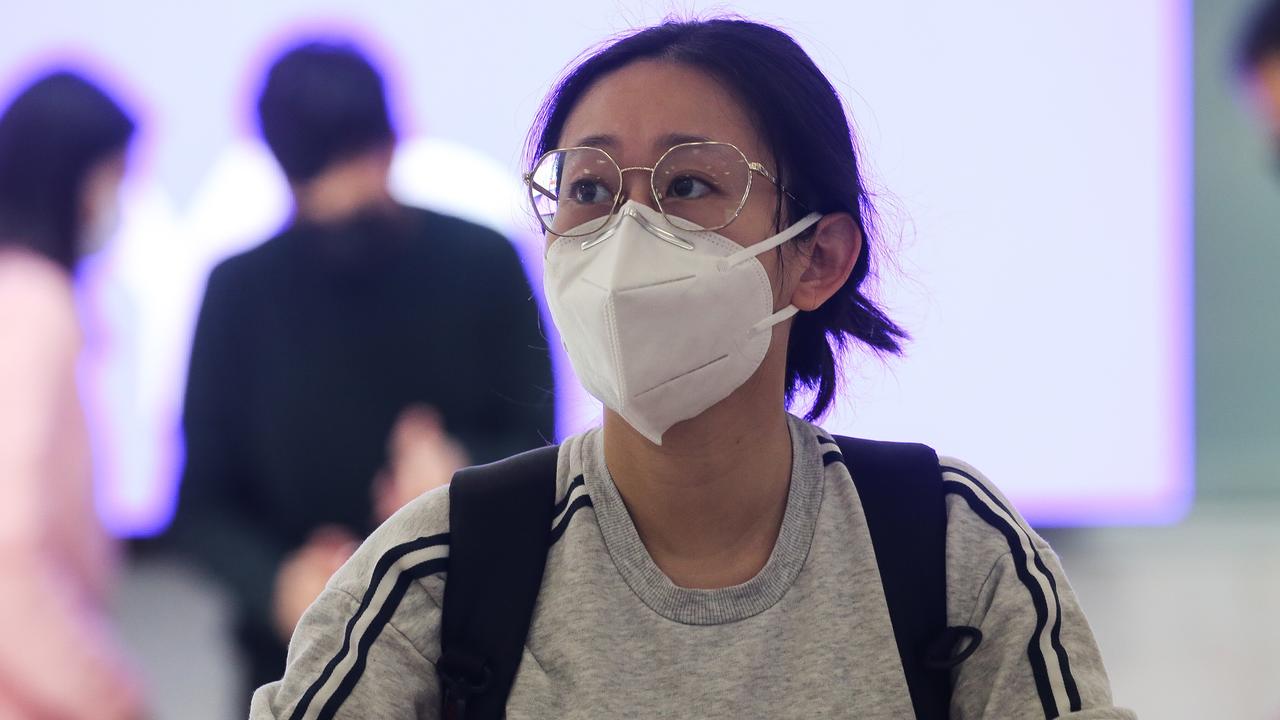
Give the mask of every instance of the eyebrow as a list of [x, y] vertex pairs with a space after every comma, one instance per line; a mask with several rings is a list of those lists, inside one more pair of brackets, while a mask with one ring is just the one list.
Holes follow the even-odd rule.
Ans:
[[615, 147], [619, 144], [614, 136], [599, 134], [585, 137], [578, 140], [571, 146], [578, 147]]
[[[680, 133], [670, 133], [655, 140], [654, 149], [660, 152], [664, 151], [673, 146], [688, 143], [710, 141], [706, 136]], [[580, 139], [572, 146], [579, 147], [616, 148], [621, 144], [615, 136], [606, 134], [595, 134]]]
[[676, 145], [699, 142], [706, 142], [710, 139], [704, 136], [678, 133], [673, 133], [664, 136], [658, 139], [655, 144], [655, 149], [665, 150]]

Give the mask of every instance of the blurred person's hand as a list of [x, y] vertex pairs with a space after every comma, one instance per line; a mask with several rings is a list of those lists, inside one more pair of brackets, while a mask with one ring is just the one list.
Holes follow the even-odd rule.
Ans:
[[319, 596], [330, 578], [351, 556], [358, 545], [357, 539], [343, 528], [327, 526], [316, 530], [305, 544], [285, 559], [277, 573], [273, 601], [273, 618], [277, 633], [287, 643], [302, 615]]
[[375, 519], [380, 524], [405, 505], [424, 493], [449, 483], [454, 473], [469, 463], [466, 453], [458, 443], [447, 434], [437, 413], [426, 406], [414, 405], [402, 412], [392, 430], [388, 446], [389, 466], [375, 478], [373, 492]]

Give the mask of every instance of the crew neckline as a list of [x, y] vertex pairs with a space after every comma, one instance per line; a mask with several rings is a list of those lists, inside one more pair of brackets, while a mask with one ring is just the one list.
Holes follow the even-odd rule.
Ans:
[[781, 529], [767, 563], [754, 577], [739, 585], [714, 589], [697, 589], [678, 586], [656, 565], [643, 542], [605, 464], [602, 429], [597, 429], [586, 435], [582, 448], [582, 463], [584, 479], [607, 550], [623, 579], [644, 604], [663, 617], [679, 623], [695, 625], [714, 625], [736, 622], [763, 612], [781, 600], [802, 570], [811, 548], [823, 493], [823, 468], [814, 431], [808, 423], [792, 415], [787, 415], [793, 453], [790, 483]]

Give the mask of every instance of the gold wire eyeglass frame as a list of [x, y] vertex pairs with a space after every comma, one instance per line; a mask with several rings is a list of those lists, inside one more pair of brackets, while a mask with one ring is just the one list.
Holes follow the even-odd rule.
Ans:
[[[673, 152], [691, 147], [706, 146], [729, 147], [739, 155], [749, 170], [743, 195], [729, 220], [715, 227], [702, 227], [701, 230], [714, 231], [726, 227], [739, 217], [749, 198], [754, 175], [758, 173], [794, 201], [799, 202], [763, 164], [748, 159], [744, 152], [732, 143], [713, 141], [700, 141], [677, 144], [667, 149], [658, 159], [652, 167], [641, 166], [621, 167], [609, 153], [601, 148], [592, 146], [576, 146], [552, 149], [540, 156], [529, 171], [525, 172], [522, 177], [527, 187], [530, 204], [544, 232], [559, 237], [579, 237], [591, 234], [608, 225], [618, 213], [623, 195], [622, 179], [627, 171], [647, 171], [650, 176], [649, 188], [657, 208], [670, 223], [680, 226], [666, 213], [654, 182], [656, 169]], [[610, 210], [599, 227], [586, 232], [574, 233], [556, 233], [548, 226], [538, 209], [535, 193], [539, 193], [558, 202], [557, 194], [535, 182], [533, 178], [534, 171], [551, 155], [574, 150], [590, 150], [599, 152], [608, 158], [618, 172], [619, 183]]]

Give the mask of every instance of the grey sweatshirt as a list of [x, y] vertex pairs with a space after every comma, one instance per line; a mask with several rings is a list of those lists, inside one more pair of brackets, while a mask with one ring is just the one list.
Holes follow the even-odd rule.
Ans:
[[[744, 584], [714, 591], [675, 586], [651, 559], [605, 466], [601, 431], [574, 436], [563, 444], [558, 457], [558, 506], [543, 584], [507, 711], [507, 718], [798, 718], [831, 717], [903, 719], [913, 714], [868, 531], [856, 489], [828, 433], [792, 416], [793, 465], [790, 489], [779, 538], [763, 570]], [[1109, 685], [1095, 641], [1053, 551], [980, 473], [960, 461], [941, 459], [947, 495], [948, 624], [978, 627], [985, 637], [975, 652], [954, 670], [951, 718], [1069, 718], [1073, 720], [1132, 719], [1133, 713], [1112, 707]], [[335, 718], [439, 718], [441, 699], [435, 670], [448, 554], [448, 492], [444, 487], [416, 500], [374, 532], [303, 617], [293, 637], [284, 679], [257, 690], [251, 708], [252, 720]]]

